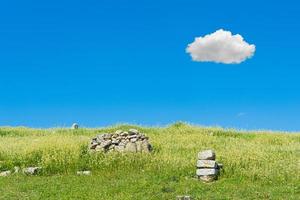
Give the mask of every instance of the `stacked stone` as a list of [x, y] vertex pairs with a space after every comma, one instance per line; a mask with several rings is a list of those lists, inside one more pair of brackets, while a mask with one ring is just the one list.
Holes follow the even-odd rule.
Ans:
[[198, 155], [197, 167], [196, 174], [200, 180], [204, 181], [205, 182], [210, 182], [217, 179], [218, 177], [220, 168], [222, 168], [222, 165], [217, 163], [215, 160], [216, 156], [214, 151], [212, 150], [204, 150], [206, 151], [199, 152]]
[[149, 138], [135, 129], [129, 129], [129, 131], [125, 131], [119, 130], [113, 133], [108, 133], [100, 134], [93, 138], [90, 145], [90, 149], [93, 151], [110, 152], [114, 151], [121, 152], [150, 152], [152, 149], [152, 147], [148, 140], [149, 140]]

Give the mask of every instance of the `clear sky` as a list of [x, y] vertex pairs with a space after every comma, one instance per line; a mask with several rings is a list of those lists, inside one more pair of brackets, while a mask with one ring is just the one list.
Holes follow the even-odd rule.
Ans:
[[[251, 129], [300, 130], [300, 1], [264, 1], [260, 0], [244, 1], [225, 1], [175, 0], [166, 1], [150, 0], [126, 0], [44, 1], [19, 1], [11, 0], [0, 2], [0, 125], [40, 127], [68, 126], [77, 121], [81, 126], [96, 127], [122, 122], [150, 125], [162, 125], [181, 120], [196, 124]], [[256, 45], [256, 51], [253, 57], [239, 64], [218, 64], [211, 62], [193, 62], [185, 47], [197, 37], [212, 33], [219, 29], [229, 30], [234, 34], [241, 34], [248, 43]]]

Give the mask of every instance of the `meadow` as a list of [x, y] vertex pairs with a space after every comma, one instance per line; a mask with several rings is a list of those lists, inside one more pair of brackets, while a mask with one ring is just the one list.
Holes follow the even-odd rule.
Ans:
[[[37, 176], [28, 176], [20, 173], [5, 177], [0, 177], [0, 199], [6, 200], [15, 199], [56, 199], [87, 199], [146, 200], [175, 199], [177, 195], [189, 195], [196, 199], [300, 199], [300, 134], [265, 131], [243, 131], [213, 127], [205, 127], [195, 126], [184, 123], [176, 123], [166, 127], [143, 127], [131, 125], [119, 125], [97, 129], [81, 128], [77, 130], [73, 130], [66, 128], [40, 129], [4, 127], [0, 128], [0, 171], [12, 169], [16, 166], [22, 167], [35, 166], [40, 166], [44, 169]], [[126, 130], [130, 128], [135, 128], [143, 132], [149, 137], [154, 149], [152, 153], [123, 154], [119, 153], [90, 153], [87, 148], [91, 138], [101, 133], [114, 131], [119, 129]], [[218, 180], [212, 183], [203, 183], [195, 178], [195, 166], [198, 152], [206, 149], [214, 149], [216, 153], [218, 162], [222, 163], [224, 167]], [[76, 176], [77, 170], [92, 170], [92, 176]]]

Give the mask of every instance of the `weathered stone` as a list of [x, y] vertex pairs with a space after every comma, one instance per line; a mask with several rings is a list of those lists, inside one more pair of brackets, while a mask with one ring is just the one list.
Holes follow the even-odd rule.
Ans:
[[105, 149], [109, 147], [109, 146], [113, 143], [109, 140], [102, 142], [99, 146]]
[[79, 127], [80, 126], [76, 123], [75, 123], [73, 124], [72, 125], [72, 129], [78, 129]]
[[120, 146], [115, 146], [114, 150], [115, 148], [115, 151], [120, 152], [124, 152], [125, 148], [125, 145], [118, 145]]
[[127, 137], [128, 139], [137, 138], [137, 135], [131, 135]]
[[100, 152], [104, 152], [106, 150], [104, 148], [99, 145], [95, 148], [95, 151]]
[[121, 141], [119, 144], [119, 146], [124, 146], [125, 147], [127, 143], [126, 141]]
[[142, 146], [142, 152], [147, 152], [147, 153], [151, 151], [152, 149], [152, 147], [147, 140], [144, 140], [142, 143], [141, 148]]
[[121, 133], [120, 136], [127, 136], [128, 134], [129, 133], [125, 131]]
[[103, 139], [104, 134], [103, 136], [103, 134], [99, 134], [95, 137], [98, 139]]
[[189, 196], [176, 196], [176, 200], [191, 200], [191, 197]]
[[0, 173], [0, 177], [5, 177], [11, 175], [11, 171], [9, 170], [1, 172]]
[[206, 168], [202, 169], [197, 169], [196, 171], [196, 175], [199, 176], [205, 176], [214, 175], [218, 175], [218, 169], [211, 169]]
[[29, 168], [24, 168], [23, 170], [23, 174], [24, 173], [28, 175], [35, 175], [39, 173], [42, 168], [40, 167], [27, 167]]
[[197, 168], [217, 168], [218, 166], [216, 162], [217, 161], [211, 160], [198, 160], [197, 163]]
[[106, 139], [111, 139], [112, 138], [112, 134], [107, 133], [103, 135], [103, 139], [108, 140]]
[[131, 137], [130, 142], [134, 142], [134, 144], [137, 140], [137, 138], [132, 138]]
[[130, 142], [128, 143], [127, 143], [125, 147], [125, 151], [130, 152], [136, 152], [137, 150], [136, 144], [131, 142]]
[[96, 140], [97, 143], [102, 143], [100, 142], [104, 141], [103, 136], [101, 135], [97, 135]]
[[133, 135], [136, 134], [134, 135], [139, 134], [139, 131], [135, 129], [129, 129], [128, 133], [130, 134], [128, 135]]
[[198, 155], [198, 159], [203, 160], [215, 160], [215, 152], [212, 150], [204, 150], [206, 151], [199, 152]]
[[142, 141], [137, 141], [135, 142], [137, 147], [137, 152], [142, 152]]
[[84, 175], [88, 176], [91, 175], [91, 171], [77, 171], [77, 175]]
[[114, 134], [114, 136], [113, 134], [111, 138], [114, 139], [118, 136]]
[[143, 136], [142, 134], [140, 137], [141, 140], [144, 140], [145, 138], [144, 134]]
[[119, 140], [115, 139], [113, 141], [112, 139], [112, 144], [119, 144]]

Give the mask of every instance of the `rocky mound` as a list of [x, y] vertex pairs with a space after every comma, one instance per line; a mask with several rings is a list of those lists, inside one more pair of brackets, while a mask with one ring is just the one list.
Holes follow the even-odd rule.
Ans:
[[122, 152], [150, 152], [152, 149], [152, 145], [148, 142], [149, 138], [135, 129], [130, 129], [127, 131], [118, 130], [114, 133], [108, 133], [100, 134], [93, 138], [90, 144], [90, 150], [94, 151], [109, 152], [113, 151]]

